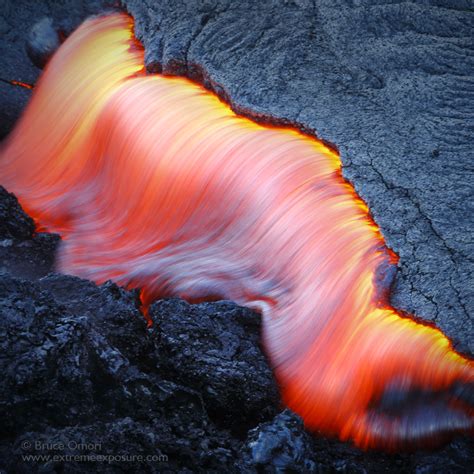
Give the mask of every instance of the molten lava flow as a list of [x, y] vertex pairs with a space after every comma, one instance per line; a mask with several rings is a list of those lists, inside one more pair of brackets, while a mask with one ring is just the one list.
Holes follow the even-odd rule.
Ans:
[[111, 279], [123, 285], [142, 288], [142, 300], [146, 305], [158, 296], [177, 295], [193, 301], [205, 297], [225, 297], [263, 312], [263, 340], [282, 388], [285, 402], [303, 417], [308, 427], [354, 441], [359, 446], [392, 450], [439, 442], [451, 433], [473, 429], [472, 409], [464, 403], [462, 393], [474, 380], [473, 362], [458, 356], [441, 332], [399, 316], [388, 304], [386, 291], [394, 261], [360, 199], [341, 177], [339, 157], [317, 141], [292, 130], [262, 126], [236, 115], [208, 91], [184, 79], [143, 75], [143, 52], [133, 41], [131, 19], [119, 14], [87, 21], [61, 47], [46, 68], [25, 114], [3, 149], [0, 163], [1, 183], [17, 194], [28, 211], [46, 228], [63, 234], [59, 269], [100, 282]]
[[16, 86], [22, 87], [28, 89], [33, 89], [34, 87], [34, 85], [27, 83], [15, 80], [3, 80], [2, 78], [2, 81], [10, 84]]

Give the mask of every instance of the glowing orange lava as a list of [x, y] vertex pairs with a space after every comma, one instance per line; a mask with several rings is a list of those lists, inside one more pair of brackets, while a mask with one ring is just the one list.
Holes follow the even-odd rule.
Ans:
[[14, 80], [8, 80], [0, 78], [0, 81], [11, 85], [18, 86], [23, 88], [30, 89], [30, 90], [34, 89], [34, 85], [20, 81]]
[[31, 84], [19, 81], [13, 80], [12, 80], [8, 82], [13, 85], [18, 86], [28, 89], [32, 89], [35, 87]]
[[143, 75], [143, 51], [134, 43], [131, 19], [121, 14], [88, 20], [61, 47], [46, 68], [26, 112], [1, 152], [0, 169], [2, 184], [18, 195], [24, 207], [45, 227], [64, 236], [59, 259], [60, 270], [101, 282], [109, 278], [125, 286], [143, 288], [142, 300], [145, 304], [160, 296], [177, 295], [193, 301], [203, 297], [223, 297], [262, 311], [264, 344], [278, 378], [286, 404], [302, 416], [309, 428], [355, 441], [358, 446], [395, 450], [442, 441], [449, 434], [473, 429], [473, 413], [456, 394], [474, 380], [473, 363], [455, 353], [446, 337], [439, 331], [399, 316], [387, 303], [387, 285], [394, 262], [361, 200], [341, 177], [339, 157], [317, 141], [292, 130], [259, 125], [237, 115], [210, 93], [185, 79]]

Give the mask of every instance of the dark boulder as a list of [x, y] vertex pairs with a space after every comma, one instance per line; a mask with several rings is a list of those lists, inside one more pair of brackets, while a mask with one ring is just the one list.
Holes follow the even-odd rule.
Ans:
[[28, 279], [37, 279], [49, 273], [53, 269], [56, 250], [59, 243], [59, 235], [40, 232], [35, 232], [35, 224], [32, 218], [25, 213], [18, 202], [17, 198], [0, 186], [0, 274], [7, 274]]
[[318, 472], [318, 465], [314, 458], [314, 451], [312, 447], [312, 439], [305, 430], [301, 419], [289, 410], [285, 410], [274, 418], [271, 422], [264, 423], [250, 431], [243, 450], [242, 459], [242, 470], [255, 470], [266, 473], [303, 472]]
[[60, 38], [57, 29], [54, 27], [52, 18], [46, 17], [34, 24], [29, 33], [26, 44], [26, 50], [29, 57], [35, 66], [42, 69], [60, 45]]
[[26, 214], [24, 212], [15, 196], [7, 191], [0, 185], [0, 239], [14, 239], [25, 240], [31, 238], [35, 229], [35, 225], [33, 219]]
[[152, 331], [156, 346], [156, 359], [162, 372], [168, 377], [184, 385], [193, 387], [201, 392], [208, 412], [215, 421], [223, 426], [230, 427], [238, 434], [244, 435], [249, 427], [274, 415], [279, 403], [279, 396], [276, 384], [266, 359], [259, 348], [260, 336], [260, 317], [248, 309], [242, 308], [230, 302], [205, 303], [192, 305], [177, 299], [157, 301], [150, 310], [154, 325]]

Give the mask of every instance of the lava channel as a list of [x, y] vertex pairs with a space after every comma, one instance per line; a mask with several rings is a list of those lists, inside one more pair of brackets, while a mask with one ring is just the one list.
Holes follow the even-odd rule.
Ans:
[[438, 444], [458, 432], [473, 431], [473, 407], [467, 403], [474, 381], [474, 362], [457, 354], [441, 331], [401, 316], [388, 305], [388, 288], [397, 258], [388, 251], [366, 207], [341, 175], [339, 157], [321, 143], [294, 130], [260, 125], [235, 114], [214, 95], [184, 78], [145, 76], [143, 50], [133, 37], [133, 21], [124, 14], [89, 19], [66, 40], [44, 70], [23, 117], [2, 148], [0, 160], [1, 183], [18, 196], [23, 206], [43, 227], [63, 235], [58, 264], [61, 271], [101, 282], [109, 279], [128, 287], [140, 287], [145, 305], [155, 298], [174, 295], [193, 301], [221, 297], [262, 312], [264, 344], [288, 406], [303, 417], [307, 428], [354, 442], [360, 448], [378, 448], [392, 451]]

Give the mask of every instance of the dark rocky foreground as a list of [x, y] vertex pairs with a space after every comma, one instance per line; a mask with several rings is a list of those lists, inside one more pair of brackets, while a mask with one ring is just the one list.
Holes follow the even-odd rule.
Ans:
[[[463, 351], [473, 354], [473, 189], [472, 149], [474, 118], [469, 107], [474, 92], [473, 7], [468, 1], [402, 3], [382, 2], [229, 1], [128, 0], [123, 3], [135, 17], [137, 35], [145, 43], [148, 69], [191, 76], [223, 96], [235, 109], [257, 118], [295, 124], [339, 147], [345, 174], [368, 204], [387, 241], [401, 258], [392, 298], [395, 306], [437, 323]], [[0, 389], [0, 468], [10, 472], [96, 472], [226, 471], [401, 472], [431, 473], [472, 472], [473, 445], [464, 437], [435, 452], [393, 456], [361, 452], [345, 444], [308, 435], [295, 415], [281, 409], [274, 380], [258, 345], [259, 318], [254, 314], [227, 302], [190, 306], [179, 300], [158, 301], [150, 311], [156, 325], [148, 330], [140, 313], [137, 295], [108, 283], [99, 287], [87, 281], [52, 273], [57, 236], [33, 233], [33, 223], [19, 208], [13, 196], [0, 191], [0, 369], [4, 377]], [[40, 71], [28, 58], [25, 43], [33, 25], [47, 15], [60, 35], [67, 35], [85, 16], [114, 6], [113, 2], [71, 0], [67, 2], [23, 0], [1, 3], [0, 133], [8, 133], [32, 92], [5, 82], [12, 80], [34, 83]], [[149, 461], [22, 461], [24, 454], [128, 456], [156, 456]]]
[[[308, 434], [297, 416], [281, 407], [276, 384], [259, 345], [259, 316], [230, 302], [203, 303], [193, 306], [179, 299], [160, 300], [149, 310], [154, 323], [150, 329], [140, 311], [138, 294], [118, 287], [110, 282], [100, 286], [79, 278], [50, 272], [58, 237], [48, 234], [35, 234], [33, 221], [23, 213], [14, 196], [0, 188], [0, 370], [3, 378], [0, 387], [0, 415], [2, 422], [0, 445], [0, 468], [9, 473], [52, 472], [261, 472], [376, 473], [380, 472], [453, 473], [471, 473], [474, 450], [468, 439], [461, 437], [437, 452], [389, 456], [381, 453], [364, 453], [348, 445]], [[46, 456], [35, 461], [32, 455]]]

